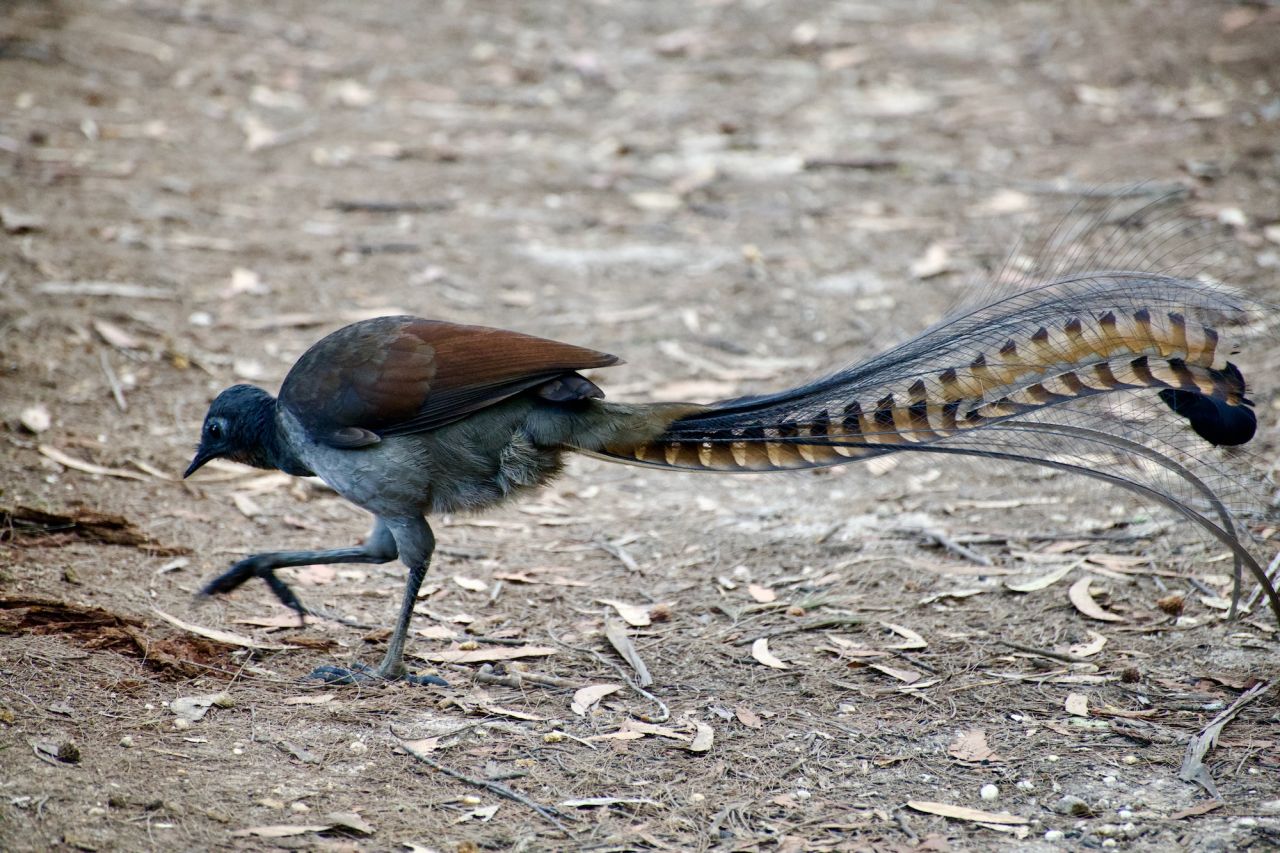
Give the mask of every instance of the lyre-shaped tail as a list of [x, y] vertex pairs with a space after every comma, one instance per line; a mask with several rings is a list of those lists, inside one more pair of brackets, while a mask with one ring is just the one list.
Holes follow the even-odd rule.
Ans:
[[1109, 271], [1060, 277], [957, 316], [878, 356], [802, 386], [777, 393], [715, 403], [589, 450], [599, 455], [640, 465], [702, 471], [772, 471], [837, 465], [891, 452], [935, 452], [1030, 462], [1103, 479], [1163, 503], [1201, 526], [1233, 550], [1238, 570], [1246, 567], [1259, 579], [1279, 619], [1280, 601], [1252, 552], [1246, 526], [1266, 505], [1257, 477], [1231, 460], [1255, 434], [1257, 424], [1242, 371], [1229, 359], [1257, 312], [1256, 306], [1229, 289], [1177, 277], [1137, 272]]

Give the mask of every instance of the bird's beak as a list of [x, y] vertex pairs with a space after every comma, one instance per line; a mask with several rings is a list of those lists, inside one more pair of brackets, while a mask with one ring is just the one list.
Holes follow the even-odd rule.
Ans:
[[187, 478], [209, 461], [217, 455], [209, 452], [203, 447], [199, 447], [195, 456], [186, 470], [183, 475], [183, 479]]

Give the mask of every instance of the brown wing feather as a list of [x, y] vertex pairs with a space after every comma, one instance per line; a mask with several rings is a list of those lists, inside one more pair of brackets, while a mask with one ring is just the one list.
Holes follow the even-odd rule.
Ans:
[[286, 377], [279, 396], [280, 403], [301, 419], [320, 439], [338, 446], [352, 447], [376, 442], [380, 436], [432, 430], [521, 392], [571, 372], [617, 364], [618, 357], [585, 348], [503, 330], [402, 316], [364, 320], [338, 330], [313, 345], [297, 362]]

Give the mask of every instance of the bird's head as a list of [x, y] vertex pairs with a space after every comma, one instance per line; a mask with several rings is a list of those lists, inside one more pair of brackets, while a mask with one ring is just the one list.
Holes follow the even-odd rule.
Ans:
[[275, 398], [267, 392], [257, 387], [242, 384], [227, 388], [214, 399], [204, 419], [199, 447], [183, 478], [188, 477], [209, 461], [216, 458], [224, 458], [258, 467], [276, 467], [269, 458], [275, 428], [274, 417]]

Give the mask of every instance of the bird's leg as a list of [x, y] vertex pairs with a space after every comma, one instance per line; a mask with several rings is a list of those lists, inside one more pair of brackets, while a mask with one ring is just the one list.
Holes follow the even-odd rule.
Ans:
[[398, 554], [397, 543], [391, 531], [381, 519], [377, 519], [363, 546], [320, 551], [286, 551], [257, 554], [236, 562], [228, 570], [205, 585], [198, 595], [208, 596], [230, 592], [252, 577], [261, 577], [283, 604], [299, 613], [300, 617], [305, 616], [309, 611], [290, 587], [274, 573], [277, 568], [322, 564], [349, 563], [385, 563], [395, 559]]
[[373, 678], [392, 680], [404, 680], [417, 684], [447, 685], [445, 681], [435, 676], [421, 676], [410, 674], [404, 664], [403, 654], [417, 596], [426, 574], [435, 545], [434, 535], [424, 518], [396, 519], [390, 526], [395, 537], [401, 559], [409, 570], [398, 619], [389, 641], [383, 660], [376, 669], [371, 671], [359, 665], [351, 669], [329, 666], [317, 668], [309, 677], [323, 680], [329, 683], [349, 684]]

